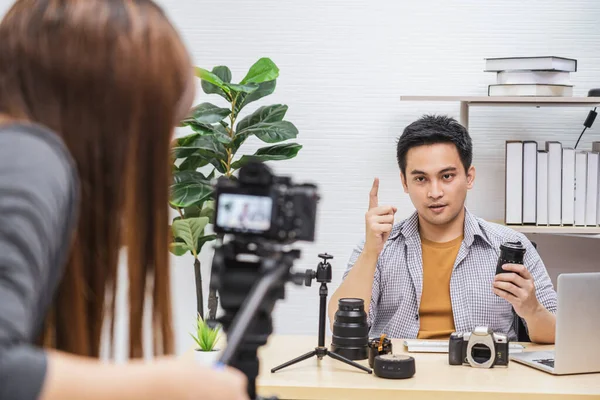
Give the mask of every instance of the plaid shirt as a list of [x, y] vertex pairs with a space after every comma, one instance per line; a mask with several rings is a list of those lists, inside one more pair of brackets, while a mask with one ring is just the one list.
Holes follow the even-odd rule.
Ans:
[[[510, 340], [516, 340], [514, 312], [510, 303], [493, 293], [492, 287], [501, 244], [508, 241], [521, 241], [526, 248], [524, 264], [533, 276], [538, 300], [550, 312], [555, 313], [557, 308], [557, 296], [545, 267], [538, 253], [526, 236], [507, 227], [486, 221], [473, 215], [465, 208], [464, 238], [455, 261], [450, 280], [450, 292], [455, 328], [457, 332], [470, 332], [477, 326], [488, 326], [495, 332], [508, 334]], [[420, 328], [419, 309], [423, 286], [422, 251], [418, 225], [418, 216], [416, 211], [411, 217], [395, 224], [377, 262], [368, 317], [371, 337], [376, 337], [384, 333], [392, 338], [416, 338]], [[343, 278], [344, 279], [360, 255], [364, 245], [364, 239], [353, 251]]]

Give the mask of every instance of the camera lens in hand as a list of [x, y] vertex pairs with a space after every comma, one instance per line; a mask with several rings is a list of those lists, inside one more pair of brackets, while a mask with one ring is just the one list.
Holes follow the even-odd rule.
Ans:
[[368, 358], [368, 338], [369, 328], [367, 324], [367, 315], [364, 309], [364, 300], [356, 298], [344, 298], [339, 300], [338, 306], [338, 310], [335, 314], [335, 318], [333, 326], [333, 334], [332, 338], [331, 351], [351, 360], [363, 360]]
[[526, 251], [525, 247], [523, 246], [521, 242], [507, 242], [500, 245], [500, 255], [496, 269], [496, 274], [505, 272], [502, 267], [505, 264], [523, 264], [524, 255]]

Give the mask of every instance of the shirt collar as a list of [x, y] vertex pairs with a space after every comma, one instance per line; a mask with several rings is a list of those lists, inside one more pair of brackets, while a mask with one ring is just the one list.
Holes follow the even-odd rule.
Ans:
[[[481, 229], [478, 219], [465, 207], [464, 240], [463, 240], [467, 247], [470, 247], [473, 243], [476, 236], [478, 236], [491, 246], [491, 244], [486, 236]], [[418, 223], [418, 213], [415, 211], [410, 217], [405, 220], [398, 231], [390, 235], [390, 239], [394, 239], [401, 235], [406, 239], [419, 234]]]

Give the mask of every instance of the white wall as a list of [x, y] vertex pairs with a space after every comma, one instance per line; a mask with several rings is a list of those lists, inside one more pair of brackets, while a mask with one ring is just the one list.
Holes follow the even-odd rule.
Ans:
[[[247, 107], [250, 111], [263, 104], [283, 103], [289, 105], [288, 119], [300, 129], [298, 140], [304, 147], [296, 159], [272, 164], [278, 174], [292, 174], [294, 180], [317, 182], [322, 193], [318, 222], [318, 238], [315, 243], [298, 245], [304, 252], [295, 269], [316, 268], [319, 251], [334, 254], [334, 278], [329, 291], [336, 289], [353, 245], [361, 238], [370, 185], [374, 176], [381, 177], [380, 202], [398, 206], [398, 219], [408, 216], [414, 208], [402, 190], [395, 158], [395, 141], [406, 125], [425, 113], [445, 113], [458, 117], [458, 103], [400, 103], [400, 95], [485, 95], [487, 85], [494, 82], [494, 75], [484, 72], [484, 57], [551, 55], [578, 58], [580, 70], [573, 75], [576, 96], [583, 96], [590, 87], [600, 87], [600, 2], [593, 0], [501, 0], [417, 1], [368, 0], [237, 1], [159, 0], [190, 46], [196, 64], [209, 69], [216, 65], [229, 65], [238, 81], [259, 57], [271, 57], [282, 70], [275, 94]], [[472, 212], [495, 221], [503, 218], [503, 153], [505, 139], [558, 140], [573, 146], [589, 109], [585, 108], [472, 108], [470, 130], [473, 135], [477, 181], [467, 200]], [[561, 271], [599, 270], [595, 249], [599, 240], [536, 235], [535, 239], [553, 278]], [[273, 318], [276, 333], [317, 334], [318, 284], [311, 287], [289, 287], [286, 299], [278, 304]], [[174, 258], [173, 280], [178, 351], [183, 352], [191, 346], [190, 330], [195, 312], [194, 277], [191, 258]], [[599, 122], [585, 135], [579, 147], [586, 148], [592, 140], [600, 140]], [[251, 152], [262, 144], [252, 140], [240, 151]], [[207, 290], [210, 253], [203, 254]], [[219, 102], [219, 98], [201, 93], [197, 100]], [[0, 10], [7, 8], [8, 0], [0, 0]]]
[[[579, 71], [573, 75], [576, 96], [586, 95], [589, 87], [600, 87], [600, 3], [594, 0], [526, 1], [398, 1], [382, 0], [360, 1], [314, 0], [292, 1], [204, 1], [161, 0], [162, 4], [179, 28], [192, 51], [197, 64], [207, 68], [222, 64], [230, 66], [236, 79], [241, 79], [249, 66], [259, 57], [270, 56], [282, 70], [276, 93], [253, 106], [281, 102], [289, 105], [288, 117], [300, 130], [298, 141], [305, 146], [295, 160], [272, 163], [277, 172], [291, 174], [296, 181], [314, 181], [319, 185], [323, 198], [319, 208], [318, 239], [315, 244], [302, 244], [303, 256], [296, 265], [298, 270], [317, 267], [317, 253], [326, 251], [334, 254], [334, 281], [330, 286], [331, 293], [338, 284], [352, 247], [363, 234], [363, 217], [366, 210], [368, 190], [375, 175], [381, 178], [381, 202], [397, 205], [399, 219], [414, 211], [409, 199], [402, 191], [395, 159], [395, 141], [404, 126], [425, 113], [446, 113], [458, 117], [459, 105], [452, 103], [408, 103], [399, 101], [400, 95], [485, 95], [487, 85], [495, 80], [494, 74], [484, 72], [484, 57], [547, 55], [572, 57], [579, 60]], [[467, 200], [471, 210], [482, 217], [499, 220], [503, 218], [503, 153], [505, 139], [559, 140], [573, 146], [589, 109], [585, 108], [472, 108], [470, 130], [473, 135], [477, 181]], [[595, 255], [596, 240], [538, 235], [534, 238], [553, 278], [561, 271], [600, 270]], [[318, 287], [289, 287], [286, 300], [279, 303], [274, 316], [275, 331], [281, 333], [317, 334]], [[180, 339], [188, 342], [186, 330], [194, 311], [193, 273], [190, 260], [175, 260], [176, 312]], [[599, 127], [595, 126], [583, 137], [580, 147], [587, 147], [591, 140], [600, 140]], [[252, 152], [260, 143], [254, 140], [241, 150]], [[198, 99], [214, 101], [214, 97], [201, 94]]]

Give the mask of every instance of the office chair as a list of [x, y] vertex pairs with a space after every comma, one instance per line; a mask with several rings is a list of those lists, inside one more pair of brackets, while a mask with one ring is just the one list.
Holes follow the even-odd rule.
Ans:
[[[522, 342], [531, 342], [531, 340], [527, 332], [527, 330], [523, 321], [513, 309], [514, 319], [514, 324], [515, 330], [517, 337], [517, 341]], [[532, 241], [531, 242], [532, 244], [537, 251], [537, 243]]]

